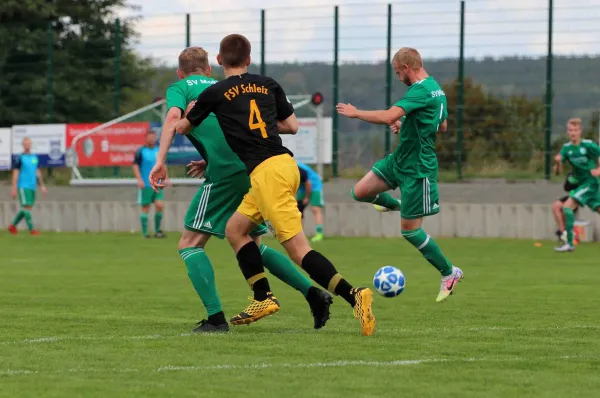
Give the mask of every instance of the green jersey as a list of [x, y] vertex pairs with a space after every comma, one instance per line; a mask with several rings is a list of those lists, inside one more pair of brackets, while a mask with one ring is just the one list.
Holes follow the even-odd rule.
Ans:
[[418, 178], [430, 177], [437, 174], [438, 166], [437, 157], [435, 153], [435, 143], [437, 132], [441, 123], [448, 118], [446, 95], [434, 78], [430, 76], [411, 85], [402, 99], [394, 105], [404, 109], [406, 116], [402, 123], [399, 144], [393, 155], [397, 169], [403, 174]]
[[598, 158], [600, 157], [600, 149], [597, 144], [591, 140], [583, 139], [578, 146], [570, 142], [563, 145], [560, 152], [562, 162], [568, 161], [571, 165], [573, 169], [573, 173], [579, 184], [592, 183], [598, 183], [598, 178], [591, 175], [591, 170], [597, 167]]
[[[205, 178], [210, 181], [218, 181], [241, 171], [245, 172], [246, 168], [240, 159], [231, 149], [226, 140], [215, 115], [211, 113], [199, 126], [195, 127], [187, 137], [207, 163]], [[198, 75], [191, 75], [171, 85], [166, 92], [166, 97], [168, 109], [176, 107], [184, 111], [189, 103], [197, 99], [201, 92], [217, 82], [214, 78]]]

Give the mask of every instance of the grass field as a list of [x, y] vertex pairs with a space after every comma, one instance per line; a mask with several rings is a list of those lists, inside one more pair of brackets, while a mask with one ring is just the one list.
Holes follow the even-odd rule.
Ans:
[[[374, 271], [381, 265], [394, 264], [404, 271], [408, 284], [403, 294], [394, 300], [377, 297], [374, 306], [378, 329], [373, 337], [363, 338], [348, 306], [337, 297], [327, 328], [315, 332], [308, 308], [302, 296], [278, 282], [271, 283], [283, 306], [280, 313], [247, 327], [234, 327], [229, 335], [189, 335], [191, 329], [204, 315], [186, 275], [185, 266], [177, 255], [175, 233], [165, 240], [144, 240], [131, 234], [45, 234], [37, 238], [22, 234], [14, 238], [5, 234], [0, 235], [0, 397], [368, 397], [391, 396], [416, 397], [597, 397], [600, 390], [600, 274], [599, 269], [600, 245], [587, 243], [570, 255], [553, 254], [550, 241], [538, 249], [530, 241], [453, 239], [439, 241], [446, 252], [465, 272], [465, 280], [446, 304], [435, 304], [440, 276], [406, 243], [400, 240], [370, 239], [329, 239], [318, 246], [352, 282], [370, 285]], [[225, 241], [212, 241], [207, 250], [215, 266], [220, 291], [227, 316], [244, 308], [249, 291]]]

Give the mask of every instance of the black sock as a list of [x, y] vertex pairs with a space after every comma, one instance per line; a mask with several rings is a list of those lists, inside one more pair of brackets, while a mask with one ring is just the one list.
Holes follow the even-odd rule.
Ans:
[[302, 267], [309, 275], [313, 280], [326, 289], [342, 297], [353, 306], [355, 303], [354, 298], [350, 293], [351, 285], [341, 277], [332, 263], [328, 259], [318, 252], [312, 249], [310, 252], [306, 254], [302, 260]]
[[258, 246], [252, 241], [243, 246], [236, 255], [240, 269], [254, 292], [254, 299], [262, 301], [267, 298], [267, 293], [270, 292], [270, 287], [265, 275], [262, 259]]
[[353, 288], [345, 279], [341, 279], [335, 288], [335, 293], [343, 298], [353, 307], [354, 307], [356, 303], [354, 295], [351, 291]]
[[208, 318], [208, 322], [212, 325], [213, 325], [217, 326], [222, 324], [227, 323], [223, 312], [221, 311], [219, 312], [209, 316]]

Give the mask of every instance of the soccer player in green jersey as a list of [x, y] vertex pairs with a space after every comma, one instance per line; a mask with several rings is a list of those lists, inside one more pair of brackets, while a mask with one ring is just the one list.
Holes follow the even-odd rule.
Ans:
[[598, 178], [600, 175], [600, 166], [598, 166], [598, 159], [600, 156], [600, 149], [598, 145], [591, 140], [581, 139], [582, 129], [582, 124], [581, 119], [570, 119], [567, 124], [567, 132], [571, 141], [564, 145], [555, 159], [560, 169], [564, 163], [568, 161], [572, 167], [574, 176], [578, 182], [579, 185], [569, 193], [569, 197], [565, 202], [563, 206], [563, 211], [565, 219], [565, 227], [567, 234], [567, 242], [554, 249], [558, 252], [571, 252], [575, 250], [573, 239], [573, 231], [575, 219], [574, 210], [579, 206], [587, 206], [594, 211], [600, 212], [600, 181]]
[[[194, 197], [185, 217], [185, 228], [179, 243], [179, 252], [187, 267], [189, 277], [208, 313], [208, 319], [200, 322], [194, 332], [225, 332], [229, 330], [216, 289], [213, 267], [203, 248], [212, 236], [223, 239], [227, 222], [239, 205], [251, 186], [245, 166], [229, 146], [216, 118], [213, 114], [197, 127], [187, 137], [205, 160], [193, 163], [190, 172], [195, 175], [203, 173], [205, 180]], [[179, 57], [178, 82], [168, 87], [166, 95], [168, 110], [160, 140], [160, 146], [155, 165], [150, 174], [150, 181], [155, 189], [165, 186], [162, 182], [167, 176], [166, 157], [175, 133], [174, 125], [186, 114], [186, 110], [204, 90], [217, 82], [212, 78], [207, 52], [200, 47], [191, 47], [184, 50]], [[329, 308], [332, 301], [331, 295], [313, 286], [309, 279], [299, 272], [287, 257], [275, 250], [260, 243], [260, 236], [268, 231], [264, 223], [256, 227], [252, 234], [254, 240], [259, 247], [265, 267], [277, 277], [303, 294], [308, 302], [314, 318], [314, 327], [318, 329], [324, 326], [329, 317]]]
[[[441, 302], [450, 296], [458, 282], [464, 278], [462, 270], [454, 266], [443, 254], [434, 239], [421, 229], [423, 218], [438, 213], [440, 209], [437, 185], [438, 165], [435, 149], [436, 134], [447, 130], [447, 105], [445, 93], [437, 82], [424, 69], [420, 54], [414, 48], [402, 48], [394, 55], [393, 67], [400, 80], [409, 87], [404, 97], [388, 110], [362, 111], [349, 104], [338, 104], [337, 109], [340, 114], [372, 123], [390, 125], [394, 133], [400, 132], [400, 141], [395, 151], [376, 163], [368, 174], [356, 184], [351, 193], [356, 201], [374, 203], [378, 209], [385, 211], [400, 211], [402, 235], [441, 273], [442, 279], [440, 291], [436, 301]], [[401, 192], [401, 201], [397, 200], [385, 191], [399, 187]]]

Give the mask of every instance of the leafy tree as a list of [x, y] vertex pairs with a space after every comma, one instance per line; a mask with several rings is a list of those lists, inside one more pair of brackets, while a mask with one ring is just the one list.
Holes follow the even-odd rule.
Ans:
[[[120, 46], [120, 102], [127, 104], [120, 113], [138, 106], [141, 101], [138, 94], [144, 84], [151, 76], [152, 69], [149, 62], [138, 57], [131, 49], [136, 37], [130, 20], [121, 21], [119, 29], [116, 29], [116, 9], [127, 6], [126, 0], [3, 0], [0, 4], [0, 39], [4, 45], [0, 49], [0, 126], [49, 122], [76, 122], [105, 121], [115, 116], [115, 81], [117, 42]], [[50, 88], [47, 76], [50, 59], [52, 70]], [[144, 95], [143, 104], [148, 104]]]

